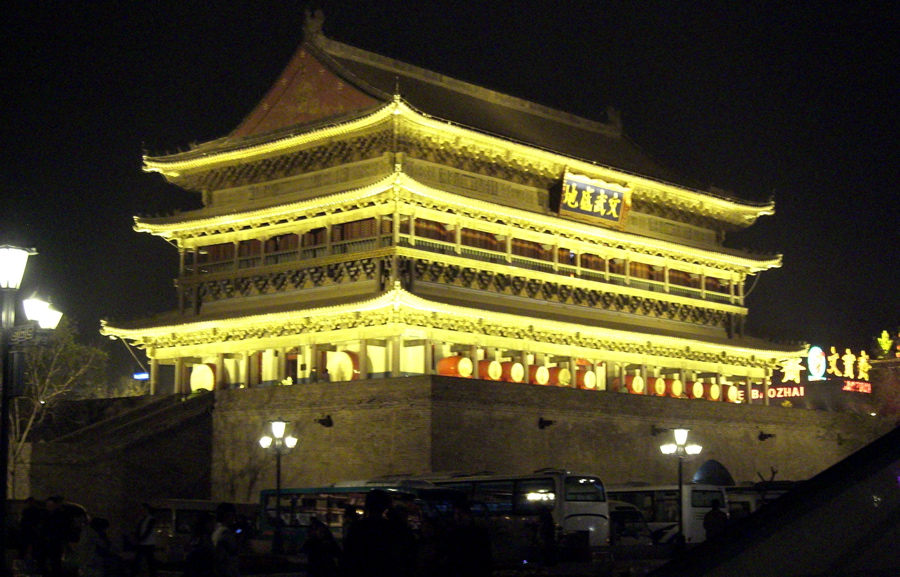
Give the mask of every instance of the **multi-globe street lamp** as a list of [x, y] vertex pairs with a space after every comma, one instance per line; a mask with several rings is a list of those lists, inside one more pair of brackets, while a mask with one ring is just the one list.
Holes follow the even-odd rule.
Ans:
[[678, 543], [684, 543], [684, 502], [683, 479], [683, 464], [685, 457], [699, 454], [702, 450], [702, 446], [695, 444], [687, 444], [688, 440], [689, 429], [681, 428], [673, 429], [675, 443], [668, 443], [660, 446], [661, 452], [665, 455], [675, 455], [678, 459]]
[[290, 452], [296, 446], [298, 439], [291, 435], [286, 435], [288, 423], [280, 418], [270, 422], [271, 435], [264, 435], [259, 439], [260, 447], [276, 455], [276, 492], [275, 519], [273, 523], [274, 530], [272, 548], [273, 553], [278, 554], [283, 553], [283, 539], [282, 528], [283, 520], [281, 514], [281, 456]]
[[[2, 244], [0, 248], [0, 292], [2, 292], [2, 316], [0, 316], [0, 362], [2, 366], [0, 386], [0, 484], [3, 498], [0, 508], [0, 559], [5, 560], [5, 553], [8, 545], [6, 532], [7, 520], [8, 483], [10, 432], [9, 405], [15, 383], [15, 372], [12, 355], [12, 341], [25, 341], [31, 338], [27, 331], [22, 335], [16, 334], [16, 299], [29, 257], [37, 253], [34, 249]], [[23, 302], [26, 318], [43, 329], [55, 329], [63, 314], [52, 309], [49, 304], [35, 297], [31, 297]], [[5, 561], [0, 569], [5, 572]]]

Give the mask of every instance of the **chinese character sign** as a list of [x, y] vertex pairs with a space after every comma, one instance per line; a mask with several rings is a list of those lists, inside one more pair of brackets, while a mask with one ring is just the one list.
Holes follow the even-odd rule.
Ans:
[[[830, 347], [830, 353], [826, 354], [820, 347], [811, 347], [807, 356], [807, 366], [806, 380], [810, 382], [824, 380], [830, 378], [868, 381], [871, 367], [869, 354], [862, 350], [858, 355], [846, 348], [842, 354], [836, 347]], [[800, 384], [803, 370], [802, 359], [797, 358], [783, 360], [780, 368], [782, 375], [781, 382], [786, 384], [790, 382]], [[861, 392], [869, 392], [858, 387], [853, 389], [843, 389]]]
[[625, 222], [631, 203], [631, 190], [622, 186], [588, 178], [583, 176], [566, 173], [564, 177], [560, 199], [559, 215], [591, 223], [604, 225], [620, 229], [624, 228]]

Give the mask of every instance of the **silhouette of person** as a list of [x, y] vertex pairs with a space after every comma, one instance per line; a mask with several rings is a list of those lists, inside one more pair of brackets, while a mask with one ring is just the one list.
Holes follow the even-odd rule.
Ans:
[[112, 574], [115, 566], [111, 542], [107, 534], [109, 526], [109, 521], [103, 518], [93, 518], [82, 528], [77, 548], [78, 557], [78, 572], [80, 577], [105, 577]]
[[149, 504], [143, 502], [140, 506], [140, 513], [141, 515], [136, 528], [134, 537], [135, 555], [132, 567], [132, 576], [138, 575], [141, 569], [142, 561], [146, 564], [150, 577], [155, 577], [157, 570], [155, 555], [156, 539], [156, 519], [153, 515], [153, 511]]
[[215, 564], [214, 562], [215, 573], [216, 577], [240, 577], [239, 554], [239, 548], [236, 534], [233, 527], [236, 521], [236, 507], [231, 503], [223, 503], [217, 505], [216, 516], [216, 524], [211, 538], [214, 549]]
[[63, 498], [59, 496], [50, 496], [46, 503], [47, 513], [41, 528], [40, 550], [44, 574], [49, 577], [59, 577], [62, 573], [62, 559], [64, 550], [71, 539], [73, 530], [71, 517], [67, 514], [63, 506]]
[[405, 556], [401, 550], [403, 540], [395, 522], [386, 518], [386, 513], [391, 504], [391, 496], [382, 489], [375, 489], [366, 494], [363, 518], [351, 524], [346, 538], [344, 555], [342, 559], [341, 574], [350, 577], [394, 577], [407, 574], [413, 569], [404, 565]]
[[47, 511], [41, 503], [33, 497], [28, 497], [21, 514], [19, 523], [20, 545], [20, 558], [33, 568], [39, 551], [38, 551], [41, 528], [47, 513]]
[[307, 555], [307, 576], [312, 577], [335, 577], [338, 572], [338, 561], [341, 551], [337, 541], [327, 526], [317, 518], [312, 518], [307, 538], [300, 550]]
[[720, 501], [714, 498], [711, 503], [711, 510], [706, 513], [704, 517], [703, 524], [706, 534], [706, 538], [709, 539], [721, 533], [725, 528], [728, 522], [728, 514], [720, 508]]
[[476, 524], [467, 503], [455, 503], [454, 508], [454, 518], [453, 523], [446, 536], [447, 577], [490, 577], [492, 570], [492, 557], [490, 535], [484, 527]]
[[215, 552], [212, 541], [212, 535], [216, 525], [216, 518], [212, 513], [202, 512], [198, 517], [192, 530], [192, 534], [185, 560], [185, 565], [183, 577], [215, 577]]
[[355, 505], [347, 505], [344, 510], [343, 514], [342, 531], [342, 545], [346, 548], [346, 540], [351, 526], [361, 518]]

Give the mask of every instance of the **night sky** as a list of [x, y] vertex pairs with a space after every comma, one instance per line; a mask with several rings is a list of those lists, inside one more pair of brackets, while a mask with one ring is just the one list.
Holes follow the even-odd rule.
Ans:
[[[472, 2], [318, 2], [325, 11], [325, 34], [336, 40], [588, 118], [602, 119], [608, 105], [621, 110], [626, 134], [654, 159], [694, 181], [705, 182], [748, 200], [776, 199], [776, 214], [728, 241], [731, 246], [784, 255], [784, 268], [762, 274], [751, 291], [749, 328], [759, 337], [863, 348], [879, 331], [900, 326], [898, 203], [900, 100], [896, 68], [900, 57], [900, 13], [891, 2]], [[2, 146], [0, 150], [0, 235], [28, 243], [39, 251], [26, 272], [25, 291], [39, 288], [89, 336], [95, 335], [101, 318], [128, 320], [173, 308], [177, 253], [165, 241], [132, 231], [132, 216], [166, 214], [199, 206], [199, 199], [141, 171], [141, 154], [173, 152], [229, 133], [267, 92], [301, 41], [304, 3], [271, 1], [40, 2], [20, 0], [6, 10], [2, 24]]]

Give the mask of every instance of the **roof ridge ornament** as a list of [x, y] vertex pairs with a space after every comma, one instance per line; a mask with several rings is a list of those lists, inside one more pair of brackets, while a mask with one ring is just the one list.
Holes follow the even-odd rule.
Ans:
[[303, 36], [304, 41], [308, 42], [315, 45], [320, 45], [324, 36], [323, 29], [325, 18], [323, 11], [320, 9], [313, 10], [306, 9], [305, 12]]

